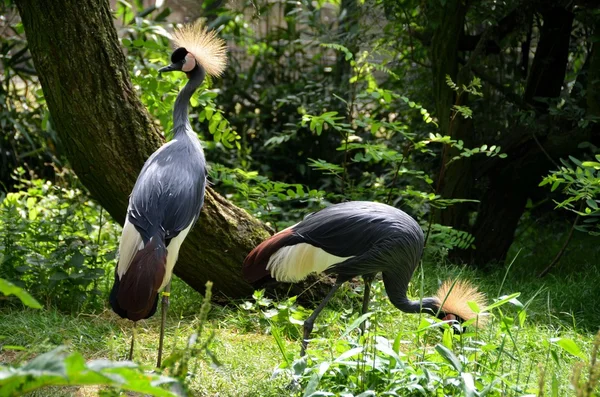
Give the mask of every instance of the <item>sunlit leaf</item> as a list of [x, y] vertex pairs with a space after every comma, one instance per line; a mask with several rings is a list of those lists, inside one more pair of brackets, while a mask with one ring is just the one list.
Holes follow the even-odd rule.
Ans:
[[38, 309], [42, 308], [41, 304], [27, 292], [8, 281], [0, 278], [0, 291], [6, 296], [10, 295], [14, 295], [21, 300], [22, 303], [31, 308]]

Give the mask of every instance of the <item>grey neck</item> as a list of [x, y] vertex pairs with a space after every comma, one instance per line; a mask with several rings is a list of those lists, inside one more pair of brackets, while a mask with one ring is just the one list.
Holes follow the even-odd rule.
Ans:
[[190, 98], [196, 90], [202, 83], [205, 77], [205, 71], [199, 64], [197, 67], [189, 73], [189, 79], [186, 85], [181, 90], [176, 99], [173, 112], [174, 130], [175, 135], [188, 129], [191, 129], [188, 116], [188, 109]]
[[410, 275], [401, 273], [387, 272], [383, 272], [383, 279], [387, 295], [391, 303], [400, 310], [407, 313], [425, 313], [433, 316], [440, 315], [444, 316], [442, 312], [438, 314], [440, 303], [438, 299], [434, 297], [427, 297], [422, 299], [422, 301], [415, 301], [409, 300], [406, 294], [409, 281], [410, 281]]
[[434, 316], [438, 316], [439, 302], [436, 298], [427, 297], [420, 301], [412, 301], [406, 298], [402, 299], [392, 300], [390, 301], [400, 310], [407, 313], [425, 313]]

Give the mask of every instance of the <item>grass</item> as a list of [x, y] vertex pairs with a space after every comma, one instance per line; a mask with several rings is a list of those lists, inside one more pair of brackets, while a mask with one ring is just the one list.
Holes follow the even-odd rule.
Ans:
[[[553, 396], [580, 395], [570, 385], [574, 367], [581, 364], [585, 374], [600, 319], [600, 312], [594, 303], [600, 293], [600, 271], [593, 259], [600, 257], [600, 248], [589, 236], [577, 235], [571, 248], [553, 273], [543, 280], [533, 276], [551, 260], [563, 241], [549, 233], [547, 238], [536, 236], [537, 245], [517, 242], [511, 251], [514, 261], [508, 274], [504, 270], [488, 273], [436, 263], [430, 256], [415, 276], [409, 292], [414, 297], [433, 293], [440, 281], [460, 275], [478, 284], [490, 299], [520, 291], [518, 299], [525, 309], [514, 300], [494, 310], [494, 319], [488, 328], [473, 335], [458, 336], [440, 332], [425, 321], [426, 317], [398, 312], [388, 301], [381, 281], [375, 281], [367, 334], [362, 337], [356, 327], [361, 305], [362, 283], [346, 284], [318, 319], [308, 351], [309, 361], [298, 361], [302, 320], [311, 312], [290, 300], [273, 302], [261, 297], [247, 303], [238, 302], [227, 307], [213, 306], [205, 328], [216, 332], [210, 349], [222, 364], [216, 368], [208, 358], [194, 361], [187, 374], [192, 393], [201, 396], [273, 396], [300, 395], [312, 388], [337, 395], [451, 395], [469, 395], [469, 378], [480, 391], [486, 385], [494, 385], [488, 396], [548, 395]], [[55, 310], [37, 310], [3, 307], [0, 312], [0, 365], [17, 365], [62, 344], [80, 352], [88, 360], [102, 358], [121, 361], [127, 356], [131, 334], [131, 323], [119, 318], [108, 309], [96, 314], [68, 315]], [[182, 348], [199, 323], [197, 314], [203, 298], [180, 280], [174, 279], [166, 337], [166, 354], [175, 347]], [[138, 324], [135, 361], [152, 371], [158, 343], [159, 315]], [[103, 388], [89, 387], [59, 387], [44, 389], [33, 396], [79, 396], [98, 395]]]
[[[273, 371], [284, 362], [281, 350], [297, 358], [299, 349], [298, 326], [285, 320], [278, 323], [275, 316], [268, 322], [255, 304], [251, 308], [231, 307], [214, 307], [210, 314], [208, 328], [215, 330], [215, 339], [211, 349], [222, 365], [216, 369], [208, 360], [200, 360], [192, 370], [191, 387], [196, 396], [271, 396], [294, 395], [289, 388], [292, 372], [272, 379]], [[581, 289], [576, 289], [561, 300], [554, 297], [566, 288], [558, 279], [522, 281], [518, 283], [509, 276], [505, 284], [506, 293], [525, 288], [520, 300], [525, 303], [537, 290], [544, 289], [531, 301], [525, 325], [508, 337], [506, 329], [495, 323], [475, 339], [497, 347], [505, 342], [505, 355], [500, 354], [500, 365], [495, 370], [508, 381], [524, 385], [522, 393], [536, 392], [542, 363], [548, 390], [557, 387], [560, 396], [573, 395], [568, 385], [573, 365], [582, 360], [551, 343], [552, 337], [573, 340], [584, 354], [589, 356], [593, 340], [592, 323], [598, 324], [598, 317], [588, 316], [581, 318], [576, 314], [565, 312], [565, 308]], [[73, 316], [50, 310], [44, 311], [5, 309], [0, 312], [0, 333], [4, 347], [0, 353], [0, 363], [11, 364], [21, 362], [58, 345], [67, 345], [71, 349], [80, 351], [87, 359], [103, 358], [121, 360], [126, 358], [131, 334], [131, 323], [118, 318], [108, 309], [97, 315], [83, 314]], [[371, 308], [375, 313], [370, 319], [368, 338], [361, 340], [356, 329], [343, 338], [343, 333], [358, 317], [362, 287], [349, 285], [341, 291], [317, 322], [315, 338], [309, 346], [309, 355], [315, 364], [331, 361], [358, 343], [374, 344], [375, 338], [393, 340], [400, 336], [400, 352], [406, 355], [406, 361], [412, 369], [434, 363], [435, 345], [442, 341], [442, 334], [435, 330], [416, 332], [421, 326], [419, 316], [400, 313], [386, 299], [381, 281], [375, 283]], [[166, 341], [167, 353], [174, 346], [183, 347], [187, 338], [197, 326], [197, 319], [190, 311], [202, 303], [199, 294], [184, 293], [188, 287], [180, 281], [175, 280], [172, 312], [168, 322]], [[156, 357], [159, 316], [138, 324], [135, 360], [151, 369]], [[462, 272], [463, 276], [476, 277], [489, 296], [498, 296], [498, 275], [486, 276]], [[82, 389], [56, 388], [39, 395], [95, 395], [98, 389], [87, 387]], [[339, 374], [321, 381], [327, 391], [344, 392], [335, 382]], [[439, 279], [455, 275], [457, 267], [436, 268]], [[283, 336], [281, 349], [269, 331], [277, 327]], [[502, 307], [505, 318], [516, 318], [517, 307]], [[453, 341], [453, 350], [461, 352], [460, 339]], [[19, 345], [25, 347], [24, 351], [12, 350], [7, 345]], [[437, 280], [426, 278], [426, 290], [433, 291], [429, 286]], [[420, 291], [413, 283], [411, 293], [418, 297]], [[431, 274], [432, 265], [425, 267], [425, 273]], [[297, 310], [296, 305], [282, 305]], [[304, 316], [304, 311], [297, 309]]]

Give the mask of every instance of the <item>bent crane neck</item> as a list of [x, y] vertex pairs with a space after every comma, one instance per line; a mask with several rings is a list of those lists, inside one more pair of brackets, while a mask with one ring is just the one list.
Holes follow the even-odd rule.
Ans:
[[412, 301], [405, 297], [404, 299], [394, 300], [390, 300], [398, 309], [404, 312], [409, 313], [425, 313], [434, 316], [438, 316], [439, 307], [439, 303], [437, 299], [432, 297], [426, 297], [421, 301]]
[[176, 99], [173, 112], [174, 130], [175, 136], [180, 132], [192, 131], [188, 115], [188, 108], [190, 100], [193, 94], [202, 83], [205, 77], [205, 71], [199, 64], [191, 73], [190, 71], [189, 79], [186, 85], [181, 90]]
[[437, 316], [440, 308], [440, 303], [438, 299], [434, 297], [426, 297], [421, 300], [423, 301], [415, 300], [415, 301], [408, 299], [406, 292], [410, 280], [410, 276], [406, 277], [402, 277], [402, 275], [396, 274], [384, 273], [383, 276], [385, 287], [390, 302], [400, 310], [407, 313], [425, 313], [433, 316]]

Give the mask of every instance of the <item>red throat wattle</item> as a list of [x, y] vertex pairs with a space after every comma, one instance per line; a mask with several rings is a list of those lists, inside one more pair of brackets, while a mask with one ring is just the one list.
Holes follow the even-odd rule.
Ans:
[[457, 321], [457, 317], [453, 314], [447, 314], [446, 316], [442, 318], [442, 321]]

